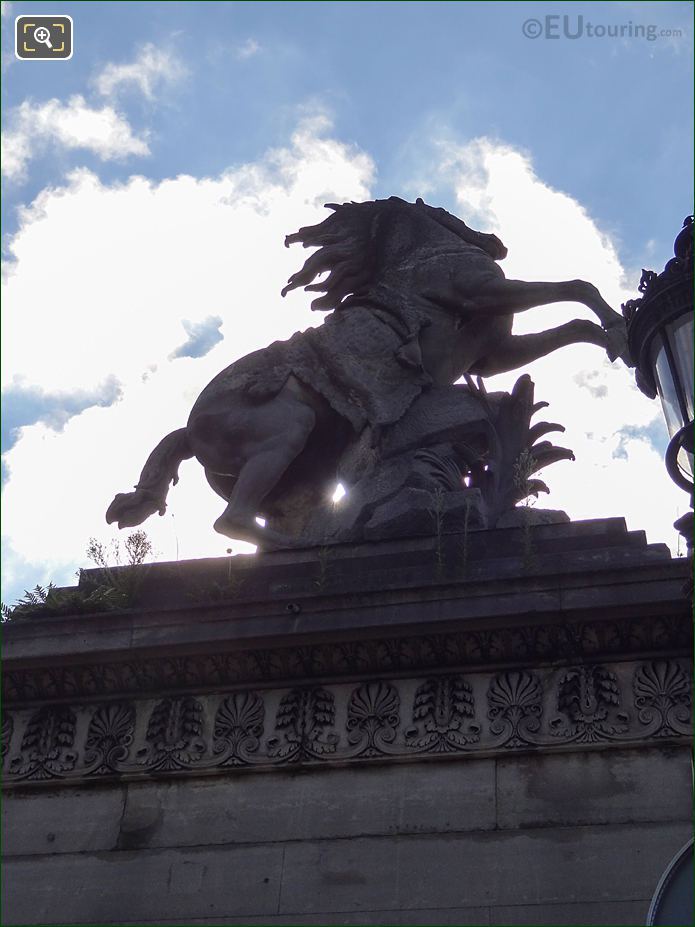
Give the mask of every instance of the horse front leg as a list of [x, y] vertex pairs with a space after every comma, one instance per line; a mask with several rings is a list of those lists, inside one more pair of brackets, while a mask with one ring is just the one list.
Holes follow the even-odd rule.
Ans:
[[608, 350], [609, 334], [597, 325], [587, 320], [575, 320], [542, 332], [522, 335], [510, 335], [496, 343], [493, 351], [487, 356], [478, 361], [470, 370], [471, 374], [486, 377], [514, 370], [545, 356], [564, 346], [577, 343], [591, 343]]
[[497, 314], [515, 313], [558, 302], [577, 302], [586, 306], [596, 315], [607, 335], [606, 348], [610, 361], [620, 356], [628, 365], [632, 365], [627, 348], [626, 326], [623, 318], [608, 305], [594, 285], [582, 280], [551, 282], [529, 282], [502, 278], [490, 281], [474, 295], [473, 300], [476, 308]]

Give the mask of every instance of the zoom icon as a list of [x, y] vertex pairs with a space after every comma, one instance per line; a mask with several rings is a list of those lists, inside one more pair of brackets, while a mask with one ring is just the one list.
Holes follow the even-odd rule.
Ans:
[[66, 15], [44, 16], [23, 15], [16, 17], [15, 36], [15, 49], [16, 57], [23, 60], [66, 60], [72, 57], [73, 49], [73, 22], [71, 17]]

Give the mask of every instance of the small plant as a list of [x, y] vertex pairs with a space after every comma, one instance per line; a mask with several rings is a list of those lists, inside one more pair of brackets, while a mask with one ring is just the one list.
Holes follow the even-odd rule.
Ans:
[[231, 555], [228, 562], [227, 575], [224, 582], [215, 581], [204, 585], [196, 584], [187, 594], [187, 598], [191, 601], [199, 603], [215, 603], [229, 600], [237, 597], [245, 585], [245, 577], [241, 576], [233, 571], [232, 566], [233, 559]]
[[37, 586], [32, 590], [25, 590], [24, 596], [17, 601], [14, 606], [1, 605], [2, 622], [31, 617], [37, 615], [54, 616], [85, 613], [111, 610], [123, 607], [121, 599], [116, 590], [108, 587], [96, 587], [87, 592], [78, 588], [60, 589], [49, 583], [47, 587]]
[[535, 562], [531, 524], [531, 508], [537, 497], [538, 490], [535, 485], [538, 482], [531, 479], [532, 474], [537, 470], [533, 455], [529, 449], [523, 449], [513, 467], [513, 482], [523, 501], [518, 507], [523, 513], [523, 538], [522, 542], [523, 556], [523, 569], [528, 572], [533, 569]]
[[463, 529], [462, 554], [462, 571], [464, 580], [467, 576], [469, 547], [469, 525], [470, 519], [471, 503], [469, 499], [466, 499], [465, 504], [465, 509]]
[[80, 570], [80, 583], [94, 588], [112, 588], [122, 601], [121, 607], [128, 607], [133, 605], [146, 574], [145, 560], [153, 553], [152, 545], [145, 531], [139, 530], [128, 535], [123, 544], [125, 551], [125, 564], [123, 560], [119, 541], [114, 539], [107, 548], [94, 538], [90, 538], [86, 553], [88, 557], [99, 569], [95, 578], [89, 575]]
[[[125, 539], [124, 545], [127, 562], [121, 565], [120, 544], [116, 540], [107, 548], [94, 538], [90, 539], [86, 554], [99, 568], [95, 575], [89, 575], [83, 569], [78, 572], [80, 583], [76, 588], [58, 588], [51, 582], [45, 587], [38, 585], [32, 590], [25, 590], [24, 596], [17, 601], [14, 606], [0, 605], [2, 622], [40, 615], [53, 616], [107, 611], [129, 607], [133, 605], [145, 575], [145, 560], [152, 554], [152, 545], [144, 531], [135, 531]], [[109, 563], [109, 553], [115, 562], [114, 566]]]
[[432, 493], [433, 503], [433, 507], [429, 510], [434, 523], [435, 545], [435, 554], [436, 572], [438, 579], [443, 575], [444, 565], [443, 537], [444, 521], [444, 490], [438, 485]]
[[[107, 548], [94, 538], [90, 538], [86, 553], [89, 559], [98, 566], [112, 575], [113, 567], [142, 565], [153, 552], [153, 547], [145, 531], [139, 530], [128, 535], [124, 542], [124, 546], [127, 559], [127, 564], [122, 563], [120, 544], [118, 540], [113, 540]], [[113, 563], [109, 564], [109, 555]]]
[[318, 554], [319, 573], [317, 578], [313, 582], [314, 586], [320, 590], [324, 589], [328, 581], [331, 553], [331, 547], [324, 546], [319, 549]]

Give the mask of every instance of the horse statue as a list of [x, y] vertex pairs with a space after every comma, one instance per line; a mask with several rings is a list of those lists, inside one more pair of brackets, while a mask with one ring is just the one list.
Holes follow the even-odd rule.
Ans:
[[[628, 364], [624, 319], [610, 308], [595, 287], [586, 281], [532, 282], [506, 279], [498, 263], [508, 252], [497, 236], [476, 231], [443, 209], [392, 198], [361, 203], [329, 204], [332, 215], [285, 238], [285, 243], [317, 248], [282, 290], [282, 295], [298, 287], [323, 294], [313, 300], [311, 308], [329, 313], [322, 324], [247, 355], [223, 370], [205, 387], [192, 408], [187, 425], [163, 438], [147, 459], [134, 492], [117, 494], [106, 512], [107, 522], [123, 527], [138, 525], [153, 513], [164, 514], [169, 484], [177, 482], [180, 461], [194, 457], [203, 465], [210, 486], [228, 503], [213, 528], [227, 537], [251, 541], [265, 549], [308, 545], [313, 539], [277, 528], [289, 511], [312, 508], [340, 478], [346, 456], [358, 444], [375, 453], [420, 397], [427, 398], [463, 377], [483, 377], [516, 369], [564, 346], [585, 341], [606, 350], [611, 361], [620, 356]], [[514, 314], [547, 304], [574, 301], [589, 307], [601, 324], [579, 319], [539, 333], [512, 335]]]

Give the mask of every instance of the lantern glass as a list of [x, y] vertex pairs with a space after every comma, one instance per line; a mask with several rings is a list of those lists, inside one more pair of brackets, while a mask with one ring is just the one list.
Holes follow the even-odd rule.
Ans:
[[657, 389], [661, 401], [670, 438], [683, 426], [682, 418], [677, 390], [669, 360], [668, 352], [660, 333], [654, 339], [653, 343], [654, 367]]
[[[694, 375], [693, 352], [693, 317], [688, 314], [669, 322], [653, 339], [652, 355], [657, 387], [661, 401], [670, 437], [674, 436], [685, 425], [693, 421], [693, 381]], [[681, 448], [678, 458], [679, 467], [692, 479], [694, 467], [693, 454]]]
[[664, 327], [654, 338], [652, 349], [652, 361], [656, 377], [658, 392], [661, 399], [669, 433], [671, 437], [686, 424], [693, 420], [693, 319], [688, 316], [682, 316]]
[[688, 314], [670, 324], [666, 328], [676, 366], [676, 374], [680, 383], [685, 405], [683, 425], [693, 421], [694, 350], [693, 339], [693, 316]]

